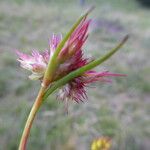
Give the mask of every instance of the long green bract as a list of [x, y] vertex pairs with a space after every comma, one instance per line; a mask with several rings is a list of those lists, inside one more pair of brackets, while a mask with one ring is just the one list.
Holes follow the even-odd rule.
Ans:
[[105, 61], [109, 58], [122, 47], [127, 40], [128, 39], [128, 35], [126, 36], [125, 36], [123, 40], [114, 48], [109, 52], [103, 56], [103, 57], [93, 61], [90, 63], [70, 73], [54, 83], [45, 93], [43, 100], [44, 100], [54, 91], [58, 88], [64, 85], [74, 78], [79, 76], [83, 74], [85, 72], [94, 68], [95, 67], [99, 65]]

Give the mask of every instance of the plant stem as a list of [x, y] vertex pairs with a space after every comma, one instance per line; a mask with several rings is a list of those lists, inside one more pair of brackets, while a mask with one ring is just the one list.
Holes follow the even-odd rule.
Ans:
[[32, 124], [36, 114], [40, 107], [42, 103], [43, 98], [45, 90], [46, 90], [46, 88], [41, 86], [41, 88], [39, 92], [35, 102], [34, 103], [29, 115], [24, 128], [20, 142], [19, 149], [17, 150], [26, 150], [26, 146], [27, 142], [30, 132], [30, 130], [32, 126]]

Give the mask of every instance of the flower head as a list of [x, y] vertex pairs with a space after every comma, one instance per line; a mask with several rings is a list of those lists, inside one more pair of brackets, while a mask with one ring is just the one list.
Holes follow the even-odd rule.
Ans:
[[64, 62], [65, 60], [71, 58], [74, 54], [75, 56], [77, 52], [79, 56], [80, 58], [80, 55], [83, 55], [79, 53], [82, 53], [82, 47], [86, 40], [88, 36], [88, 33], [87, 33], [89, 25], [91, 21], [92, 20], [88, 20], [84, 19], [79, 25], [77, 29], [72, 33], [70, 37], [66, 43], [66, 44], [60, 53], [59, 58], [60, 60], [58, 61]]
[[97, 139], [96, 139], [92, 142], [91, 149], [92, 150], [109, 150], [111, 146], [111, 142], [110, 138], [106, 137], [101, 137]]
[[42, 79], [46, 69], [49, 58], [49, 54], [47, 50], [43, 53], [41, 54], [37, 51], [33, 50], [31, 55], [28, 55], [18, 51], [16, 52], [19, 57], [17, 60], [20, 62], [20, 66], [23, 68], [28, 70], [32, 72], [32, 74], [28, 77], [33, 80]]
[[[88, 36], [88, 28], [91, 21], [84, 18], [77, 27], [66, 42], [64, 46], [61, 50], [57, 58], [56, 57], [57, 65], [51, 83], [58, 80], [71, 72], [76, 70], [90, 63], [89, 59], [83, 57], [83, 45], [85, 42]], [[91, 83], [98, 82], [96, 81], [107, 82], [111, 82], [111, 80], [107, 78], [109, 77], [116, 76], [123, 76], [125, 75], [111, 73], [107, 71], [96, 72], [96, 71], [91, 70], [85, 72], [81, 75], [73, 79], [61, 88], [58, 93], [58, 98], [63, 99], [61, 100], [69, 99], [76, 100], [74, 101], [78, 102], [82, 101], [87, 98], [86, 91], [85, 87]], [[17, 53], [19, 57], [18, 61], [20, 62], [22, 68], [26, 69], [31, 71], [33, 73], [28, 77], [31, 79], [39, 79], [42, 81], [49, 61], [52, 57], [54, 53], [62, 39], [62, 35], [53, 35], [49, 43], [49, 51], [47, 50], [43, 52], [45, 53], [40, 53], [37, 51], [32, 51], [32, 55], [28, 55], [17, 51]]]

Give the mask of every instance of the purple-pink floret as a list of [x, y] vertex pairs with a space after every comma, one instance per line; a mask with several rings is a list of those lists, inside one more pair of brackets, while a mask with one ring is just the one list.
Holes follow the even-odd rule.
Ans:
[[[72, 34], [59, 54], [57, 59], [58, 63], [58, 66], [53, 78], [53, 81], [56, 81], [71, 72], [89, 63], [89, 59], [83, 57], [83, 52], [82, 48], [88, 36], [88, 28], [91, 21], [91, 20], [84, 19]], [[122, 74], [117, 74], [111, 73], [107, 71], [98, 72], [91, 70], [84, 73], [84, 74], [80, 76], [75, 78], [61, 88], [58, 93], [58, 98], [63, 99], [61, 100], [71, 99], [77, 102], [84, 101], [82, 100], [87, 99], [86, 89], [85, 88], [91, 83], [97, 82], [98, 81], [107, 82], [111, 82], [111, 80], [107, 77], [120, 76], [126, 76]], [[21, 52], [17, 51], [17, 55], [19, 56], [18, 61], [19, 61], [22, 68], [26, 69], [31, 71], [33, 73], [28, 77], [31, 79], [36, 80], [38, 79], [42, 81], [45, 72], [49, 61], [53, 55], [54, 52], [61, 41], [63, 36], [59, 35], [55, 35], [55, 33], [50, 40], [49, 43], [49, 49], [51, 50], [46, 50], [42, 53], [41, 53], [37, 51], [32, 51], [32, 55], [28, 55]]]

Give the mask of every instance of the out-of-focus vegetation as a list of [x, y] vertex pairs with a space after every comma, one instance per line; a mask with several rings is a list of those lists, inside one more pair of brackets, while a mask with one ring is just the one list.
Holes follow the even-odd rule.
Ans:
[[91, 15], [93, 22], [90, 29], [90, 36], [84, 48], [88, 57], [92, 56], [96, 57], [100, 56], [115, 45], [125, 34], [130, 33], [130, 38], [128, 42], [121, 51], [116, 54], [101, 67], [95, 69], [99, 70], [105, 68], [113, 72], [124, 73], [128, 75], [127, 77], [119, 78], [113, 80], [112, 84], [105, 84], [101, 83], [91, 88], [87, 88], [89, 99], [85, 103], [81, 104], [70, 103], [69, 112], [68, 116], [64, 114], [63, 103], [56, 99], [54, 94], [47, 100], [39, 112], [33, 125], [28, 145], [28, 150], [86, 150], [90, 149], [91, 142], [97, 137], [104, 136], [111, 137], [113, 142], [112, 149], [117, 150], [150, 150], [150, 144], [149, 142], [150, 138], [150, 92], [150, 80], [149, 76], [150, 72], [149, 66], [150, 66], [149, 56], [150, 42], [150, 10], [142, 8], [140, 4], [133, 0], [111, 0], [107, 1], [103, 0], [87, 0], [83, 1], [75, 0], [0, 0], [0, 150], [16, 150], [19, 142], [23, 127], [30, 109], [33, 103], [40, 86], [40, 82], [30, 81], [27, 78], [28, 73], [19, 67], [14, 50], [18, 49], [24, 52], [29, 52], [34, 49], [43, 50], [48, 47], [48, 39], [51, 33], [56, 33], [61, 32], [65, 34], [74, 22], [87, 7], [94, 4], [96, 8]]
[[150, 1], [148, 0], [138, 0], [142, 5], [146, 7], [150, 7]]

